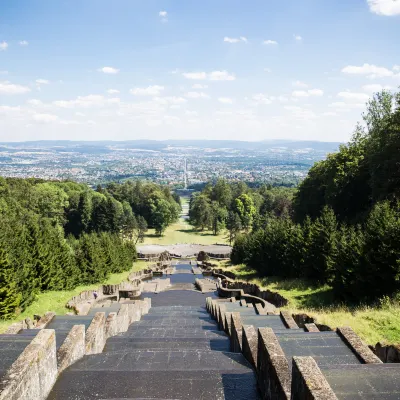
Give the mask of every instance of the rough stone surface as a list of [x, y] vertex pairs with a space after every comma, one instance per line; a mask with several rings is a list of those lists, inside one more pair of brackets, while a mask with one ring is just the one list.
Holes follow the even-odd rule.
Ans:
[[225, 312], [225, 333], [230, 336], [231, 336], [231, 312]]
[[288, 362], [275, 334], [271, 328], [259, 328], [258, 333], [258, 343], [257, 364], [258, 380], [259, 386], [263, 399], [267, 399], [286, 400], [290, 398], [290, 390], [291, 380], [289, 366]]
[[280, 314], [283, 321], [287, 328], [292, 329], [297, 329], [299, 328], [289, 311], [281, 311]]
[[242, 330], [242, 353], [251, 364], [256, 368], [257, 366], [258, 338], [258, 333], [254, 326], [250, 325], [243, 325]]
[[61, 346], [57, 351], [57, 355], [58, 375], [65, 369], [81, 358], [85, 355], [85, 325], [74, 325]]
[[35, 329], [42, 329], [46, 328], [48, 324], [52, 321], [56, 314], [53, 312], [47, 312], [37, 323]]
[[26, 329], [26, 324], [24, 328], [25, 321], [21, 322], [19, 322], [11, 324], [4, 333], [5, 334], [17, 334], [24, 329]]
[[117, 323], [117, 313], [115, 312], [111, 312], [107, 317], [105, 324], [105, 335], [106, 339], [116, 335], [118, 332], [119, 334]]
[[363, 363], [370, 364], [378, 364], [382, 363], [382, 362], [361, 339], [350, 327], [342, 327], [337, 329], [337, 332], [346, 343], [352, 350], [355, 354]]
[[99, 312], [95, 314], [95, 315], [92, 321], [87, 330], [85, 340], [85, 350], [86, 354], [94, 354], [101, 353], [104, 347], [106, 338], [105, 337], [105, 312]]
[[311, 357], [293, 357], [291, 396], [291, 400], [338, 400], [326, 379], [322, 373], [314, 359]]
[[234, 352], [241, 352], [242, 350], [242, 324], [241, 317], [239, 312], [232, 312], [231, 315], [231, 351]]
[[262, 305], [260, 304], [256, 304], [255, 307], [257, 314], [262, 315], [268, 315], [268, 312], [266, 308], [262, 307]]
[[225, 318], [226, 306], [222, 304], [220, 304], [219, 309], [219, 316], [218, 321], [219, 329], [225, 331]]
[[0, 400], [34, 400], [42, 400], [46, 399], [57, 378], [56, 342], [54, 330], [42, 329], [13, 364], [0, 382]]
[[245, 299], [241, 299], [240, 301], [240, 305], [244, 307], [248, 306], [247, 305], [247, 303]]
[[305, 331], [310, 332], [320, 332], [320, 331], [317, 326], [313, 323], [307, 323], [303, 325], [305, 326], [304, 327]]

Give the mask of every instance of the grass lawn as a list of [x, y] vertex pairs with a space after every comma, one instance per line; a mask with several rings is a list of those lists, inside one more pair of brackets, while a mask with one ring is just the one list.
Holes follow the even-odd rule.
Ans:
[[222, 262], [219, 267], [236, 272], [239, 279], [255, 283], [263, 288], [278, 292], [290, 302], [286, 308], [293, 313], [304, 313], [314, 318], [317, 323], [326, 325], [332, 328], [343, 326], [350, 326], [367, 344], [374, 345], [378, 342], [389, 344], [400, 344], [400, 303], [396, 301], [383, 301], [375, 306], [360, 305], [356, 306], [351, 306], [335, 303], [332, 290], [329, 286], [314, 286], [303, 280], [284, 280], [272, 277], [264, 278], [257, 277], [257, 272], [243, 265], [230, 267], [228, 262]]
[[154, 229], [149, 229], [145, 237], [143, 244], [147, 244], [170, 245], [179, 243], [208, 245], [213, 244], [226, 244], [228, 243], [226, 230], [217, 235], [215, 237], [211, 231], [200, 231], [196, 230], [189, 224], [185, 218], [188, 214], [188, 199], [184, 197], [181, 198], [182, 204], [182, 211], [181, 216], [178, 221], [167, 228], [163, 236], [155, 235]]
[[[85, 290], [89, 290], [98, 288], [100, 284], [93, 284], [95, 285], [80, 286], [68, 291], [51, 291], [42, 293], [37, 296], [37, 300], [28, 306], [26, 310], [13, 320], [0, 321], [0, 333], [3, 333], [12, 322], [17, 322], [28, 317], [32, 319], [34, 314], [42, 315], [48, 311], [52, 311], [60, 315], [70, 311], [64, 305], [74, 296]], [[104, 284], [117, 284], [127, 279], [128, 275], [134, 271], [138, 271], [145, 268], [149, 263], [142, 261], [135, 262], [131, 271], [129, 271], [117, 274], [112, 274]]]

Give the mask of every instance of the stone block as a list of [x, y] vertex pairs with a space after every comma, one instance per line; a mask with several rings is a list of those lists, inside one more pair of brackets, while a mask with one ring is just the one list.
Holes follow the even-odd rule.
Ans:
[[247, 303], [245, 299], [241, 299], [240, 301], [240, 305], [244, 307], [247, 307]]
[[[118, 311], [117, 316], [117, 330], [119, 333], [126, 332], [129, 326], [129, 313], [128, 304], [121, 304], [120, 310]], [[141, 306], [139, 305], [140, 315], [141, 313]]]
[[85, 348], [85, 325], [74, 325], [67, 336], [63, 343], [57, 352], [57, 356], [58, 374], [84, 356], [86, 351]]
[[304, 328], [306, 332], [320, 332], [320, 331], [317, 326], [313, 323], [306, 323], [305, 325], [304, 323]]
[[95, 314], [95, 315], [92, 321], [87, 330], [85, 340], [85, 352], [87, 355], [92, 354], [97, 354], [102, 352], [105, 345], [106, 338], [105, 337], [105, 312], [99, 312]]
[[40, 320], [37, 323], [35, 327], [35, 329], [43, 329], [52, 321], [56, 314], [53, 312], [48, 312], [43, 316], [42, 316]]
[[260, 315], [268, 315], [267, 309], [262, 306], [262, 304], [258, 303], [259, 304], [255, 304], [255, 308], [257, 313]]
[[2, 378], [0, 384], [0, 400], [34, 400], [45, 400], [47, 397], [57, 378], [57, 367], [56, 348], [55, 331], [50, 329], [42, 329], [36, 336], [28, 346], [24, 350]]
[[242, 328], [242, 350], [243, 354], [248, 361], [256, 368], [257, 366], [258, 338], [258, 333], [254, 326], [250, 325], [244, 325]]
[[231, 312], [225, 312], [225, 333], [230, 336], [231, 336]]
[[337, 400], [337, 398], [322, 372], [315, 361], [312, 357], [293, 357], [291, 394], [291, 400]]
[[17, 322], [10, 325], [4, 333], [5, 334], [17, 334], [23, 330], [26, 329], [26, 324], [24, 328], [25, 321], [21, 322]]
[[241, 317], [239, 312], [232, 312], [231, 315], [231, 351], [234, 352], [241, 352], [242, 350], [242, 324]]
[[276, 336], [271, 328], [259, 328], [258, 333], [258, 341], [257, 364], [258, 379], [260, 391], [263, 399], [267, 399], [286, 400], [290, 398], [290, 388], [291, 382], [290, 371], [288, 362]]
[[119, 333], [118, 328], [117, 313], [115, 312], [111, 312], [107, 317], [105, 324], [105, 334], [106, 340], [111, 337], [116, 335]]
[[343, 340], [351, 349], [360, 360], [362, 362], [368, 364], [378, 364], [383, 363], [361, 339], [352, 329], [351, 327], [341, 327], [337, 328], [337, 332]]
[[224, 304], [220, 304], [219, 307], [219, 314], [218, 323], [219, 329], [224, 331], [225, 329], [225, 317], [226, 307]]
[[290, 329], [297, 329], [299, 328], [297, 324], [293, 318], [289, 311], [281, 311], [280, 314], [283, 321], [286, 327]]

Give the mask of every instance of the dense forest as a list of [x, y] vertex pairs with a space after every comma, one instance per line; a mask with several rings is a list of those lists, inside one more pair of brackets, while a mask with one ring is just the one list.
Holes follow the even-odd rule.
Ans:
[[33, 179], [0, 178], [0, 318], [9, 318], [17, 314], [32, 302], [40, 291], [70, 289], [78, 285], [104, 282], [110, 274], [129, 270], [136, 257], [135, 244], [143, 239], [148, 227], [153, 227], [160, 234], [178, 217], [180, 208], [179, 199], [171, 194], [169, 189], [151, 183], [127, 182], [121, 185], [110, 184], [105, 188], [99, 187], [94, 191], [85, 185], [72, 182], [51, 182]]
[[237, 235], [233, 248], [232, 263], [246, 263], [257, 269], [261, 275], [288, 278], [304, 277], [318, 283], [331, 285], [338, 298], [354, 301], [373, 300], [386, 295], [392, 295], [400, 290], [400, 100], [400, 93], [383, 92], [377, 94], [367, 105], [367, 110], [363, 117], [364, 123], [357, 126], [352, 140], [346, 145], [341, 146], [339, 152], [329, 155], [326, 160], [316, 163], [295, 193], [291, 205], [287, 206], [282, 213], [259, 208], [255, 200], [242, 202], [235, 199], [230, 205], [230, 209], [236, 210], [236, 217], [231, 217], [251, 234]]

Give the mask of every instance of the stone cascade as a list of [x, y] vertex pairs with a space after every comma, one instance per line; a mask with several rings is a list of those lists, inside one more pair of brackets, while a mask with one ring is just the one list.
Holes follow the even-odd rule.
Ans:
[[24, 329], [20, 328], [13, 333], [0, 335], [0, 400], [43, 400], [47, 398], [58, 376], [67, 368], [86, 355], [101, 353], [108, 338], [126, 330], [132, 322], [140, 320], [148, 311], [151, 305], [150, 298], [128, 303], [120, 303], [112, 301], [107, 301], [91, 309], [86, 316], [72, 315], [58, 316], [51, 312], [47, 313], [41, 318], [33, 329]]
[[383, 364], [349, 327], [339, 328], [335, 331], [320, 332], [314, 324], [306, 324], [304, 329], [300, 329], [290, 314], [284, 311], [273, 313], [263, 312], [259, 304], [249, 306], [245, 300], [227, 299], [212, 299], [210, 296], [207, 300], [207, 309], [223, 331], [230, 335], [232, 351], [242, 353], [257, 371], [258, 386], [263, 399], [296, 400], [323, 399], [400, 399], [400, 364]]
[[139, 321], [132, 324], [126, 331], [108, 339], [101, 354], [87, 355], [64, 371], [61, 375], [49, 396], [49, 400], [128, 399], [150, 399], [154, 400], [169, 399], [184, 400], [205, 399], [258, 400], [258, 395], [255, 374], [251, 365], [242, 354], [231, 352], [229, 337], [219, 330], [217, 323], [210, 317], [205, 308], [204, 294], [190, 290], [171, 290], [158, 294], [152, 294], [152, 307], [148, 314]]

